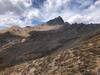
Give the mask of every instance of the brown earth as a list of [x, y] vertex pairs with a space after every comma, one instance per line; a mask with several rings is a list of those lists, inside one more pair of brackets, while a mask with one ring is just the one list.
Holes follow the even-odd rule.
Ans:
[[[38, 27], [37, 28], [35, 31], [33, 27], [20, 28], [18, 27], [11, 28], [11, 31], [8, 31], [5, 33], [0, 34], [0, 75], [99, 75], [100, 73], [100, 31], [100, 25], [98, 24], [91, 24], [87, 25], [81, 24], [73, 24], [71, 25], [67, 24], [69, 25], [53, 26], [47, 26], [43, 25]], [[23, 29], [25, 29], [24, 31], [25, 33], [23, 37], [22, 35]], [[27, 38], [26, 36], [25, 38], [27, 32], [28, 35]], [[28, 30], [28, 29], [32, 29], [33, 30]]]

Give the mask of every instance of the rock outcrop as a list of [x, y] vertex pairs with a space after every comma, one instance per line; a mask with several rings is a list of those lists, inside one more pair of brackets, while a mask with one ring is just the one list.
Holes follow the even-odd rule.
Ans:
[[51, 20], [46, 23], [48, 25], [64, 25], [64, 19], [63, 21], [62, 17], [59, 16]]

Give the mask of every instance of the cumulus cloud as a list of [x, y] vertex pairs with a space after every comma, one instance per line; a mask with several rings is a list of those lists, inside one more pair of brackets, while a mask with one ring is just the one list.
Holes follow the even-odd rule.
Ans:
[[22, 20], [20, 19], [25, 16], [22, 16], [23, 14], [26, 10], [30, 8], [32, 4], [31, 0], [0, 0], [0, 6], [1, 4], [0, 11], [0, 25], [10, 26], [13, 25], [18, 25], [23, 26], [27, 24], [28, 23], [30, 23], [30, 21], [29, 21], [25, 18], [27, 20]]
[[100, 23], [100, 12], [99, 14], [100, 10], [99, 11], [100, 7], [100, 0], [96, 0], [98, 1], [95, 1], [95, 3], [90, 5], [91, 6], [87, 8], [82, 11], [82, 14], [81, 12], [77, 14], [76, 14], [69, 19], [69, 22], [74, 23], [75, 22], [80, 23], [84, 22], [82, 23]]
[[0, 10], [0, 14], [4, 14], [8, 12], [14, 12], [16, 14], [22, 14], [25, 10], [26, 9], [30, 6], [31, 6], [31, 1], [27, 0], [0, 0], [0, 6], [1, 4]]
[[[100, 0], [62, 0], [64, 1], [60, 0], [55, 0], [57, 1], [53, 0], [48, 0], [44, 3], [44, 7], [43, 5], [42, 10], [43, 12], [38, 15], [42, 15], [43, 18], [50, 19], [55, 17], [59, 15], [63, 17], [64, 20], [69, 22], [72, 23], [76, 22], [81, 23], [81, 22], [86, 23], [92, 23], [90, 22], [95, 23], [99, 23], [100, 21], [98, 20], [100, 19], [99, 16], [100, 9], [99, 11], [100, 7]], [[45, 16], [44, 18], [44, 14], [46, 14]]]
[[92, 23], [90, 22], [95, 23], [99, 23], [100, 21], [97, 19], [99, 19], [98, 15], [99, 16], [100, 0], [62, 0], [64, 1], [60, 0], [45, 0], [42, 5], [41, 8], [34, 8], [34, 6], [31, 10], [33, 11], [27, 12], [28, 16], [28, 18], [32, 19], [33, 18], [37, 18], [42, 19], [46, 21], [53, 18], [58, 16], [62, 16], [64, 20], [69, 22], [72, 23], [76, 22], [81, 23], [81, 22], [86, 23]]
[[76, 23], [74, 22], [82, 23], [80, 22], [87, 23], [100, 23], [100, 13], [99, 15], [100, 9], [99, 11], [100, 7], [100, 0], [0, 0], [0, 6], [1, 4], [0, 11], [0, 24], [1, 24], [5, 25], [4, 24], [8, 26], [10, 25], [14, 25], [16, 24], [22, 26], [30, 25], [35, 22], [33, 21], [32, 23], [32, 20], [46, 21], [50, 19], [54, 18], [58, 16], [63, 16], [61, 17], [65, 20], [63, 21], [67, 21], [71, 23]]

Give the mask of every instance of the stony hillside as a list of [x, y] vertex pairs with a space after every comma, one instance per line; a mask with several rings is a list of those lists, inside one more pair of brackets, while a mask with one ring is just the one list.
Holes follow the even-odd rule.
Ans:
[[[28, 32], [28, 35], [30, 36], [24, 37], [15, 34], [12, 34], [11, 32], [3, 33], [5, 34], [0, 34], [0, 41], [1, 45], [0, 46], [0, 75], [99, 75], [100, 73], [100, 24], [87, 24], [89, 25], [81, 24], [73, 24], [71, 25], [67, 23], [64, 23], [61, 27], [53, 29], [41, 31], [37, 30], [33, 30]], [[53, 23], [49, 21], [56, 21], [54, 20], [56, 19], [48, 21], [51, 23]], [[1, 41], [2, 39], [3, 41], [3, 43], [1, 43]], [[41, 25], [40, 28], [42, 27]], [[27, 27], [30, 28], [32, 27]], [[55, 24], [54, 25], [55, 27]]]
[[[0, 72], [1, 75], [99, 75], [100, 73], [100, 34], [96, 34], [93, 36], [89, 37], [83, 41], [80, 42], [80, 45], [75, 46], [71, 48], [67, 48], [67, 44], [62, 45], [64, 46], [57, 47], [57, 51], [55, 48], [56, 51], [52, 53], [47, 55], [40, 58], [34, 59], [36, 60], [29, 60], [31, 61], [21, 63], [6, 69]], [[27, 55], [28, 54], [24, 55], [27, 56]], [[31, 54], [28, 55], [31, 56]], [[25, 59], [27, 59], [26, 57]]]

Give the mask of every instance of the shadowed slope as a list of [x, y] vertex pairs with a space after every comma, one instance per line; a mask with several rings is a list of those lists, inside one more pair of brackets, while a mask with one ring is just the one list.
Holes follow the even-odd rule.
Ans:
[[38, 58], [48, 55], [48, 54], [53, 52], [64, 46], [66, 46], [66, 49], [74, 47], [80, 44], [80, 42], [92, 36], [93, 36], [98, 33], [99, 35], [100, 29], [98, 26], [95, 26], [95, 27], [91, 25], [89, 26], [85, 25], [87, 26], [82, 25], [81, 27], [85, 30], [80, 29], [80, 25], [73, 25], [68, 28], [69, 27], [65, 26], [62, 28], [57, 30], [43, 31], [33, 31], [31, 32], [29, 37], [25, 38], [25, 41], [23, 42], [21, 42], [22, 39], [17, 43], [8, 47], [3, 50], [1, 50], [0, 55], [2, 59], [3, 59], [1, 64], [0, 65], [1, 68], [17, 64], [22, 63], [22, 62]]
[[[1, 75], [15, 75], [13, 74], [24, 75], [22, 74], [27, 75], [75, 75], [73, 74], [80, 75], [95, 75], [99, 74], [100, 64], [99, 65], [100, 59], [100, 33], [95, 33], [91, 36], [86, 36], [85, 35], [84, 40], [82, 36], [78, 37], [73, 37], [69, 39], [68, 39], [68, 31], [66, 30], [62, 31], [64, 32], [57, 32], [52, 31], [44, 32], [31, 32], [31, 34], [32, 36], [28, 38], [26, 42], [21, 45], [21, 43], [19, 46], [15, 46], [19, 51], [16, 52], [15, 49], [10, 49], [6, 51], [5, 52], [6, 55], [12, 54], [15, 50], [16, 55], [17, 54], [19, 53], [19, 56], [18, 54], [15, 61], [15, 57], [13, 60], [14, 63], [14, 61], [18, 62], [18, 60], [22, 61], [23, 60], [27, 60], [37, 58], [37, 59], [29, 61], [24, 63], [20, 63], [19, 65], [16, 65], [7, 69], [3, 71], [1, 71]], [[70, 33], [74, 35], [76, 33], [72, 32], [69, 32]], [[45, 53], [46, 51], [50, 53], [51, 52], [52, 52], [51, 54]], [[2, 55], [2, 51], [0, 54], [1, 55]], [[52, 38], [48, 37], [51, 36]], [[11, 57], [13, 55], [9, 56]], [[42, 54], [43, 56], [40, 55]]]
[[[64, 23], [61, 17], [58, 17], [54, 19], [47, 22], [47, 24], [43, 24], [40, 26], [32, 27], [28, 27], [22, 28], [14, 26], [14, 27], [8, 29], [9, 32], [2, 34], [0, 34], [0, 65], [1, 75], [16, 75], [12, 73], [15, 72], [19, 75], [49, 75], [47, 74], [54, 75], [67, 75], [65, 74], [71, 75], [75, 75], [73, 74], [80, 75], [87, 75], [83, 73], [86, 73], [88, 69], [89, 70], [92, 71], [88, 73], [92, 73], [97, 67], [95, 65], [98, 58], [99, 60], [100, 48], [99, 50], [100, 42], [100, 24], [87, 24], [89, 25], [81, 24], [74, 24], [70, 25], [69, 23]], [[21, 69], [21, 70], [20, 74], [18, 74], [16, 67], [20, 69]], [[32, 73], [30, 74], [30, 70], [32, 69]], [[24, 72], [22, 72], [22, 68], [24, 69]], [[33, 61], [30, 63], [29, 65], [29, 61]], [[34, 70], [33, 70], [35, 67], [35, 73]], [[19, 65], [18, 67], [16, 66]], [[36, 67], [33, 66], [35, 65]], [[12, 71], [11, 73], [9, 72]]]

